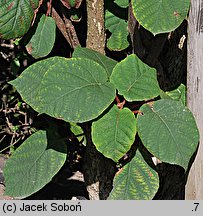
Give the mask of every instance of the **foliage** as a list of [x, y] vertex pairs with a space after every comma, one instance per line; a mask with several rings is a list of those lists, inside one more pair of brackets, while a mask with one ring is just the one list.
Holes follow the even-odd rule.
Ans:
[[[92, 130], [92, 138], [95, 145], [97, 149], [107, 157], [111, 158], [115, 161], [117, 161], [129, 150], [135, 139], [136, 129], [136, 120], [132, 112], [127, 108], [119, 109], [115, 104], [110, 111], [100, 119], [98, 121], [94, 122], [93, 121]], [[102, 132], [106, 130], [107, 129], [108, 130], [104, 133]], [[110, 145], [108, 144], [111, 143]]]
[[128, 47], [129, 45], [127, 38], [128, 34], [127, 30], [126, 32], [127, 26], [127, 22], [124, 20], [117, 17], [113, 14], [107, 10], [106, 9], [105, 18], [106, 22], [105, 23], [105, 27], [112, 33], [111, 37], [107, 40], [107, 47], [111, 50], [122, 50]]
[[[145, 104], [140, 108], [140, 112], [138, 115], [138, 132], [141, 139], [148, 150], [158, 158], [163, 161], [170, 163], [174, 163], [182, 166], [186, 171], [189, 161], [189, 160], [194, 152], [199, 139], [198, 133], [192, 113], [180, 102], [178, 101], [162, 99], [158, 101], [152, 102]], [[163, 146], [167, 146], [167, 151], [162, 147]]]
[[179, 26], [186, 17], [187, 15], [190, 2], [189, 0], [181, 0], [161, 1], [151, 0], [143, 2], [142, 0], [132, 0], [133, 11], [134, 11], [135, 16], [141, 25], [150, 31], [154, 34], [157, 34], [172, 31]]
[[[158, 82], [156, 76], [156, 70], [153, 68], [151, 68], [140, 60], [133, 54], [132, 54], [116, 65], [111, 76], [111, 81], [115, 86], [118, 90], [119, 94], [124, 96], [124, 98], [128, 101], [139, 101], [146, 100], [152, 98], [154, 98], [160, 94], [160, 90]], [[125, 79], [123, 79], [123, 71], [125, 71]]]
[[6, 39], [19, 37], [25, 34], [28, 30], [29, 29], [34, 16], [34, 12], [36, 8], [37, 8], [39, 4], [39, 0], [33, 0], [29, 1], [25, 0], [8, 0], [6, 1], [0, 1], [0, 15], [1, 19], [0, 24], [0, 33], [1, 37]]
[[[54, 128], [53, 128], [46, 132], [44, 131], [39, 131], [35, 133], [24, 142], [14, 153], [11, 159], [6, 163], [5, 174], [7, 178], [7, 190], [6, 188], [8, 194], [15, 194], [19, 197], [23, 197], [28, 196], [42, 188], [45, 184], [49, 183], [52, 178], [60, 169], [64, 163], [66, 158], [67, 151], [66, 144], [64, 140], [60, 140]], [[18, 166], [15, 165], [18, 164]]]
[[171, 91], [165, 91], [167, 92], [161, 91], [160, 96], [162, 97], [160, 98], [167, 99], [173, 99], [179, 101], [181, 101], [185, 106], [186, 104], [186, 89], [184, 85], [182, 83], [178, 88]]
[[111, 193], [108, 199], [119, 200], [135, 200], [133, 199], [144, 200], [151, 199], [154, 195], [159, 187], [159, 183], [157, 174], [152, 168], [147, 165], [139, 151], [137, 151], [135, 157], [118, 173], [116, 175], [114, 179], [114, 188]]
[[[54, 45], [55, 39], [55, 31], [56, 25], [54, 19], [51, 17], [47, 17], [49, 16], [42, 15], [38, 24], [35, 32], [29, 42], [26, 46], [26, 48], [29, 54], [31, 54], [35, 59], [40, 58], [48, 55], [51, 51]], [[49, 38], [49, 40], [46, 39]]]
[[[74, 50], [72, 58], [52, 57], [47, 56], [52, 49], [55, 39], [55, 24], [61, 29], [58, 22], [47, 13], [42, 15], [36, 29], [27, 45], [28, 52], [35, 58], [48, 57], [33, 64], [23, 71], [17, 79], [9, 82], [20, 94], [25, 102], [40, 114], [45, 113], [55, 118], [59, 118], [70, 123], [72, 132], [81, 140], [82, 129], [76, 123], [92, 123], [91, 137], [97, 149], [105, 156], [116, 162], [118, 166], [124, 166], [120, 172], [115, 176], [113, 190], [108, 199], [153, 199], [159, 185], [157, 172], [155, 167], [151, 168], [145, 158], [137, 149], [136, 153], [126, 165], [120, 163], [120, 159], [124, 157], [135, 143], [137, 135], [151, 155], [164, 162], [180, 165], [187, 171], [189, 162], [198, 145], [199, 135], [193, 115], [185, 105], [185, 86], [183, 85], [171, 92], [163, 92], [160, 88], [156, 76], [156, 70], [143, 63], [135, 54], [129, 55], [120, 62], [114, 60], [91, 49], [78, 47]], [[5, 168], [6, 194], [16, 197], [23, 197], [28, 196], [40, 189], [49, 182], [60, 169], [65, 161], [66, 149], [65, 140], [61, 139], [52, 126], [50, 131], [39, 131], [31, 135], [14, 153], [8, 161]], [[172, 31], [179, 26], [186, 16], [189, 8], [189, 0], [157, 1], [153, 0], [145, 1], [132, 0], [133, 12], [140, 25], [155, 34]], [[0, 14], [2, 18], [0, 24], [0, 34], [2, 38], [16, 38], [25, 34], [29, 29], [39, 1], [10, 1], [1, 1]], [[105, 14], [105, 26], [112, 34], [107, 40], [107, 47], [111, 50], [125, 50], [129, 45], [127, 26], [128, 21], [115, 15], [108, 7]], [[70, 1], [68, 6], [66, 1], [62, 1], [63, 5], [71, 11], [75, 5], [75, 1]], [[115, 1], [118, 7], [124, 8], [128, 7], [128, 1]], [[18, 189], [16, 185], [16, 179], [18, 183]]]
[[[25, 101], [33, 107], [37, 111], [40, 113], [46, 113], [51, 116], [64, 119], [64, 120], [72, 122], [84, 122], [95, 118], [100, 114], [111, 104], [115, 97], [115, 89], [112, 83], [108, 82], [107, 75], [105, 69], [97, 63], [89, 59], [74, 58], [70, 59], [59, 57], [53, 57], [48, 59], [37, 62], [29, 67], [21, 74], [19, 78], [11, 82], [17, 89]], [[63, 77], [63, 80], [60, 78]]]

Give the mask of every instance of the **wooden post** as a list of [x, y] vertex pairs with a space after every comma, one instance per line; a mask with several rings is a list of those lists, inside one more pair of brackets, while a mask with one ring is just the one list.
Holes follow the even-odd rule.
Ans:
[[186, 188], [186, 199], [193, 200], [203, 200], [203, 0], [191, 0], [191, 6], [189, 15], [188, 32], [188, 61], [187, 94], [187, 102], [188, 106], [193, 113], [195, 117], [200, 133], [200, 140], [198, 152], [189, 174], [187, 183]]

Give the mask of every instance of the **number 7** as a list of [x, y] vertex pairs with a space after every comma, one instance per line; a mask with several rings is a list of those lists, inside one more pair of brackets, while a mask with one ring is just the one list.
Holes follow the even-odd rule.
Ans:
[[195, 206], [195, 210], [196, 212], [199, 205], [199, 203], [193, 203], [197, 206]]

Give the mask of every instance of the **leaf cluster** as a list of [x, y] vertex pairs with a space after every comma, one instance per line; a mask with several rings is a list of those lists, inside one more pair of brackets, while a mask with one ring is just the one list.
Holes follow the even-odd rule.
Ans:
[[[76, 43], [72, 43], [73, 53], [72, 58], [67, 58], [55, 56], [38, 61], [30, 66], [16, 79], [9, 83], [18, 91], [25, 102], [40, 114], [44, 113], [57, 119], [62, 119], [70, 124], [72, 132], [80, 141], [84, 141], [84, 133], [82, 124], [87, 123], [91, 125], [91, 137], [96, 149], [106, 157], [112, 159], [120, 169], [114, 179], [114, 187], [108, 199], [152, 199], [157, 191], [160, 184], [156, 170], [156, 164], [164, 162], [180, 165], [187, 171], [189, 162], [198, 145], [199, 135], [195, 120], [191, 112], [185, 105], [185, 86], [183, 85], [172, 91], [165, 92], [161, 89], [157, 80], [157, 71], [140, 60], [135, 54], [131, 54], [119, 62], [88, 48], [74, 47]], [[50, 181], [55, 174], [59, 171], [66, 160], [67, 150], [66, 139], [62, 139], [53, 126], [46, 131], [40, 130], [30, 136], [14, 153], [6, 164], [4, 172], [6, 180], [6, 194], [16, 197], [25, 197], [39, 190]], [[180, 25], [187, 15], [189, 7], [189, 0], [158, 1], [154, 0], [144, 1], [132, 0], [133, 13], [139, 23], [154, 35], [172, 31]], [[2, 18], [0, 24], [0, 34], [2, 38], [15, 38], [24, 35], [28, 30], [41, 2], [37, 1], [11, 1], [0, 3], [0, 14]], [[55, 18], [57, 14], [51, 15], [48, 7], [47, 14], [41, 15], [35, 31], [26, 46], [28, 52], [36, 59], [46, 57], [54, 47], [56, 25], [60, 28]], [[107, 47], [112, 50], [122, 50], [129, 47], [127, 25], [127, 20], [117, 17], [110, 9], [106, 9], [105, 16], [105, 27], [111, 32], [111, 36], [107, 39]], [[120, 165], [121, 159], [127, 156], [133, 145], [137, 148], [127, 164]], [[149, 153], [148, 162], [144, 159], [137, 136]], [[115, 0], [115, 4], [122, 8], [128, 7], [128, 1]], [[71, 6], [62, 1], [63, 5], [71, 10], [76, 4], [71, 1]]]

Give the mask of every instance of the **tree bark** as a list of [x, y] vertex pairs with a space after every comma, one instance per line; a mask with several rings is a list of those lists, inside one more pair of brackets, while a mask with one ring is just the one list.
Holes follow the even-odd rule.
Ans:
[[195, 117], [200, 134], [200, 139], [199, 146], [195, 160], [190, 170], [186, 187], [186, 199], [190, 199], [199, 200], [203, 199], [203, 171], [202, 173], [203, 167], [203, 120], [202, 122], [203, 116], [203, 76], [202, 72], [203, 62], [202, 63], [203, 55], [203, 0], [191, 0], [191, 6], [189, 15], [188, 34], [188, 63], [187, 86], [187, 102], [188, 106], [193, 113]]
[[103, 54], [105, 53], [105, 41], [104, 22], [104, 1], [102, 0], [88, 0], [86, 1], [87, 7], [87, 39], [86, 46]]

